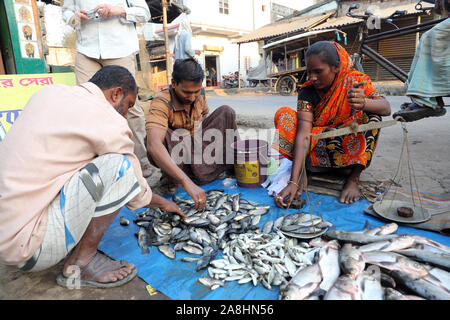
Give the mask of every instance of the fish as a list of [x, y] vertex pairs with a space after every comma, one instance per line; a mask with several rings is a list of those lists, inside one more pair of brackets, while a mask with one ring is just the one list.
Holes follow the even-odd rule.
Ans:
[[408, 248], [414, 244], [415, 240], [413, 237], [407, 235], [403, 235], [396, 238], [391, 239], [369, 243], [370, 244], [363, 245], [358, 248], [360, 252], [377, 251], [396, 251]]
[[129, 220], [122, 216], [121, 216], [119, 220], [120, 225], [124, 226], [128, 226], [130, 222], [129, 221]]
[[[398, 229], [398, 225], [395, 223], [390, 223], [371, 229], [367, 229], [363, 231], [363, 233], [369, 236], [378, 236], [387, 235], [395, 233]], [[368, 222], [366, 222], [366, 225], [369, 226]]]
[[385, 288], [384, 291], [385, 291], [384, 294], [385, 300], [426, 300], [423, 298], [418, 296], [412, 295], [405, 295], [396, 290], [392, 288]]
[[323, 300], [363, 300], [363, 293], [357, 279], [354, 279], [350, 274], [344, 274], [339, 277], [333, 285], [327, 292], [323, 298]]
[[146, 229], [142, 227], [141, 226], [138, 232], [138, 244], [142, 251], [140, 252], [143, 254], [147, 254], [149, 253], [148, 244], [148, 237]]
[[339, 253], [339, 262], [343, 273], [349, 274], [351, 276], [356, 280], [365, 268], [365, 258], [360, 250], [359, 250], [350, 243], [345, 243], [342, 247]]
[[183, 245], [183, 250], [189, 253], [195, 254], [198, 255], [202, 255], [202, 250], [198, 248], [191, 245], [185, 245], [184, 247]]
[[266, 234], [270, 233], [271, 232], [274, 225], [274, 221], [273, 220], [269, 220], [263, 225], [262, 230], [262, 232]]
[[211, 290], [214, 290], [220, 286], [223, 287], [225, 286], [225, 281], [211, 278], [202, 277], [197, 280], [200, 282], [200, 283], [208, 287], [210, 287]]
[[394, 239], [398, 238], [401, 235], [395, 235], [391, 234], [385, 235], [369, 235], [359, 232], [351, 232], [340, 230], [330, 230], [326, 232], [325, 231], [324, 236], [331, 239], [335, 239], [340, 241], [361, 244], [366, 244], [374, 242], [383, 241]]
[[320, 284], [323, 280], [319, 265], [318, 264], [314, 264], [299, 270], [290, 281], [283, 292], [281, 292], [281, 300], [304, 300], [312, 295], [315, 291], [319, 289]]
[[445, 269], [450, 271], [450, 255], [443, 252], [438, 252], [430, 251], [425, 249], [424, 245], [417, 245], [414, 247], [395, 251], [396, 253], [404, 255], [419, 261], [430, 263], [437, 266]]
[[175, 259], [176, 253], [174, 249], [168, 245], [160, 245], [162, 246], [158, 246], [159, 251], [169, 258], [171, 259]]
[[364, 270], [357, 279], [359, 282], [359, 286], [362, 293], [362, 300], [384, 300], [384, 291], [381, 285], [380, 278], [374, 274], [372, 274]]
[[318, 263], [322, 277], [322, 281], [319, 287], [324, 291], [327, 292], [338, 278], [340, 274], [339, 259], [339, 245], [336, 240], [332, 240], [320, 249], [319, 254]]
[[436, 300], [450, 300], [450, 293], [447, 289], [440, 286], [434, 285], [429, 276], [424, 276], [423, 278], [419, 278], [413, 277], [409, 274], [405, 272], [399, 271], [393, 271], [392, 273], [395, 278], [402, 283], [411, 290], [421, 296], [427, 299]]
[[418, 279], [423, 277], [427, 275], [428, 273], [427, 269], [424, 266], [417, 262], [399, 254], [391, 252], [379, 251], [371, 251], [363, 253], [366, 263], [370, 264], [374, 264], [391, 271], [400, 271], [404, 273], [409, 275], [413, 279]]

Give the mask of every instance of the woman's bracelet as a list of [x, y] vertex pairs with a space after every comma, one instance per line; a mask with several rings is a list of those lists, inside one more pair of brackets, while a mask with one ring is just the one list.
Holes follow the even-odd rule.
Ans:
[[291, 180], [288, 182], [288, 184], [291, 183], [295, 185], [299, 188], [300, 186], [295, 182]]

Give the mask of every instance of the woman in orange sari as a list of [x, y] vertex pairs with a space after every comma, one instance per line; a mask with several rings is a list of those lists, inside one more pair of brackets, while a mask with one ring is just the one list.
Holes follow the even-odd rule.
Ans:
[[309, 172], [321, 172], [329, 170], [339, 170], [346, 173], [346, 181], [340, 197], [340, 203], [352, 203], [360, 199], [360, 195], [358, 185], [361, 172], [370, 164], [377, 142], [379, 134], [379, 129], [342, 136], [317, 140], [309, 135], [349, 126], [354, 120], [359, 124], [381, 121], [381, 116], [388, 116], [391, 112], [390, 106], [386, 99], [374, 90], [369, 76], [355, 70], [352, 61], [345, 49], [335, 42], [321, 41], [313, 44], [306, 53], [306, 61], [308, 80], [298, 92], [297, 112], [288, 107], [282, 107], [275, 113], [275, 126], [279, 133], [279, 145], [273, 145], [281, 154], [293, 161], [290, 180], [286, 187], [274, 197], [275, 204], [279, 207], [286, 207], [288, 203], [302, 192], [302, 188], [297, 185], [304, 161]]

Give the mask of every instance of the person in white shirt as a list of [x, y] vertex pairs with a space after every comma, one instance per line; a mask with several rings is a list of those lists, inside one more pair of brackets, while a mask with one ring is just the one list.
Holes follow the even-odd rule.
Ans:
[[[139, 45], [135, 23], [145, 23], [151, 18], [150, 11], [145, 0], [65, 0], [63, 6], [63, 19], [77, 31], [77, 54], [75, 60], [75, 71], [77, 84], [87, 82], [98, 70], [107, 65], [118, 65], [126, 68], [135, 76], [135, 56], [139, 51]], [[128, 111], [128, 124], [133, 133], [134, 151], [140, 162], [144, 177], [149, 177], [152, 173], [152, 167], [148, 160], [145, 145], [146, 132], [144, 112], [137, 102], [136, 105]]]

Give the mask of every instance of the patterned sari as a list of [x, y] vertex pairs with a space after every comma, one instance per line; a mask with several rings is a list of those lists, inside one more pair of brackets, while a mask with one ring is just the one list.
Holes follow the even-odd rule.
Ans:
[[[381, 116], [363, 111], [355, 112], [352, 116], [352, 111], [347, 99], [347, 93], [354, 83], [364, 83], [364, 91], [366, 98], [375, 99], [382, 97], [373, 87], [370, 77], [353, 69], [353, 63], [346, 50], [337, 43], [331, 42], [336, 48], [340, 59], [340, 69], [327, 93], [318, 102], [306, 92], [315, 92], [310, 81], [304, 83], [299, 92], [296, 112], [288, 107], [282, 107], [275, 114], [275, 126], [279, 134], [279, 143], [272, 146], [286, 157], [293, 160], [294, 156], [294, 148], [297, 131], [297, 112], [304, 111], [313, 112], [313, 124], [312, 133], [315, 134], [349, 126], [355, 118], [358, 124], [382, 121]], [[312, 137], [307, 162], [308, 168], [314, 167], [321, 168], [342, 168], [355, 164], [359, 164], [367, 167], [370, 163], [376, 146], [380, 131], [379, 129], [359, 133], [317, 140]]]

